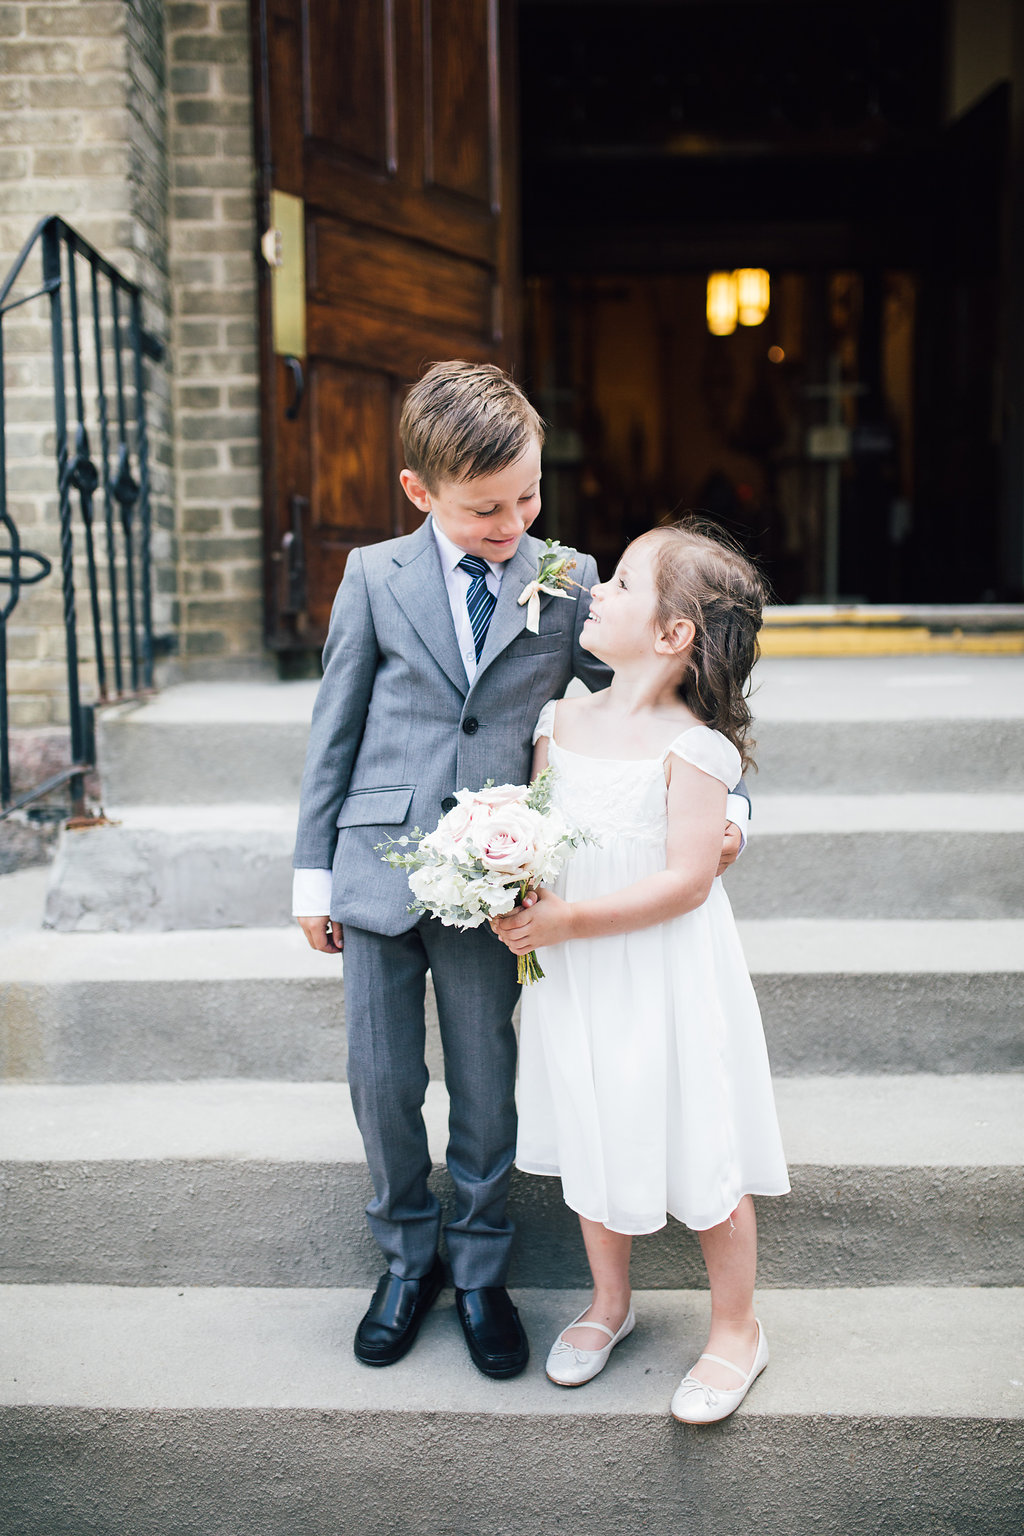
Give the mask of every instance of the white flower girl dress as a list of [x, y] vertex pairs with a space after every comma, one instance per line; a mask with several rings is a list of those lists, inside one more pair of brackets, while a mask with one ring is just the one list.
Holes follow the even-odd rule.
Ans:
[[[519, 1063], [517, 1167], [530, 1173], [561, 1176], [566, 1203], [579, 1214], [622, 1234], [657, 1231], [671, 1214], [696, 1231], [726, 1221], [744, 1194], [781, 1195], [789, 1190], [760, 1016], [725, 889], [717, 878], [703, 906], [665, 923], [626, 933], [546, 947], [539, 954], [546, 978], [524, 989]], [[553, 800], [571, 822], [600, 837], [599, 845], [583, 845], [563, 868], [554, 889], [567, 900], [601, 898], [665, 867], [667, 824], [666, 758], [674, 753], [732, 788], [740, 777], [740, 755], [724, 735], [701, 725], [682, 732], [659, 759], [593, 759], [561, 748], [554, 738], [554, 701], [542, 710], [533, 739], [549, 737], [549, 762], [556, 772]]]

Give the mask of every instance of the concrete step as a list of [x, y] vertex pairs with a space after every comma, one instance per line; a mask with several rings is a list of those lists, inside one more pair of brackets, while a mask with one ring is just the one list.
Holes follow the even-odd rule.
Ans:
[[764, 1020], [775, 1074], [1015, 1072], [1024, 1071], [1024, 924], [1021, 920], [787, 919], [741, 920], [739, 928]]
[[[371, 1284], [380, 1264], [362, 1215], [371, 1188], [345, 1084], [228, 1082], [179, 1084], [16, 1085], [0, 1088], [0, 1177], [7, 1211], [0, 1232], [0, 1280], [12, 1282], [330, 1286]], [[874, 1284], [1013, 1284], [1024, 1260], [1024, 1214], [1019, 1197], [1019, 1165], [1024, 1159], [1024, 1076], [955, 1076], [780, 1078], [775, 1087], [794, 1191], [787, 1199], [760, 1201], [762, 1279], [768, 1285], [819, 1286]], [[587, 1273], [577, 1222], [564, 1206], [558, 1180], [516, 1175], [511, 1208], [519, 1232], [513, 1269], [515, 1283], [542, 1286], [583, 1284]], [[703, 1268], [693, 1234], [675, 1222], [636, 1248], [635, 1280], [645, 1287], [703, 1284]], [[444, 1160], [448, 1098], [440, 1082], [428, 1088], [426, 1116], [435, 1163]], [[437, 1192], [447, 1202], [447, 1176], [435, 1173]]]
[[[1024, 795], [943, 795], [759, 796], [749, 848], [726, 879], [736, 915], [745, 918], [1012, 918], [1024, 916]], [[146, 931], [288, 924], [295, 808], [271, 803], [230, 806], [132, 806], [113, 813], [111, 824], [62, 833], [46, 903], [46, 923], [59, 931]]]
[[102, 712], [98, 722], [98, 757], [106, 802], [126, 806], [139, 803], [190, 804], [297, 801], [317, 682], [274, 683], [233, 681], [183, 684], [169, 688], [143, 705], [123, 705]]
[[1024, 916], [1024, 795], [952, 794], [761, 796], [756, 799], [754, 830], [746, 852], [725, 880], [735, 912], [739, 918], [996, 919]]
[[153, 931], [188, 928], [258, 927], [291, 924], [291, 860], [296, 818], [294, 805], [251, 803], [131, 806], [111, 812], [110, 823], [62, 833], [51, 875], [45, 914], [46, 925], [65, 931]]
[[910, 656], [906, 657], [766, 658], [755, 669], [752, 697], [760, 772], [750, 779], [754, 792], [863, 794], [905, 791], [927, 792], [1020, 790], [1024, 785], [1024, 761], [1019, 752], [1024, 723], [1024, 657]]
[[[0, 1080], [75, 1082], [243, 1077], [269, 1080], [343, 1081], [346, 1074], [343, 960], [314, 954], [295, 925], [280, 928], [83, 934], [21, 928], [0, 939]], [[742, 922], [740, 930], [763, 1012], [774, 1070], [778, 1075], [864, 1072], [991, 1072], [1024, 1070], [1024, 921], [772, 920]], [[428, 1061], [433, 1077], [443, 1075], [433, 996], [428, 984]]]
[[[37, 931], [0, 946], [0, 1079], [66, 1082], [163, 1080], [234, 1077], [307, 1081], [345, 1079], [347, 1053], [341, 961], [313, 953], [296, 925], [275, 928], [90, 934]], [[431, 1068], [441, 1076], [442, 1062], [432, 1006]]]
[[[1024, 659], [1017, 657], [926, 657], [763, 660], [756, 669], [753, 696], [761, 771], [753, 786], [775, 792], [844, 792], [1024, 790]], [[100, 760], [106, 801], [123, 806], [142, 803], [195, 804], [237, 801], [291, 801], [297, 797], [316, 683], [212, 682], [177, 685], [142, 706], [123, 706], [103, 712], [99, 724]]]
[[396, 1536], [548, 1536], [585, 1530], [603, 1536], [747, 1533], [930, 1536], [1008, 1536], [1024, 1515], [1020, 1474], [1024, 1437], [1024, 1292], [1000, 1289], [763, 1289], [756, 1302], [772, 1351], [771, 1362], [734, 1418], [712, 1429], [685, 1429], [667, 1414], [672, 1391], [706, 1339], [707, 1296], [687, 1290], [637, 1292], [637, 1328], [600, 1377], [569, 1397], [542, 1375], [547, 1344], [586, 1301], [578, 1290], [514, 1292], [534, 1348], [528, 1370], [513, 1382], [493, 1383], [474, 1371], [461, 1340], [449, 1290], [442, 1294], [410, 1355], [388, 1371], [363, 1368], [351, 1357], [351, 1339], [367, 1290], [161, 1289], [58, 1285], [5, 1288], [0, 1304], [10, 1325], [0, 1332], [0, 1454], [5, 1464], [4, 1527], [14, 1536], [208, 1536], [214, 1531], [259, 1536]]

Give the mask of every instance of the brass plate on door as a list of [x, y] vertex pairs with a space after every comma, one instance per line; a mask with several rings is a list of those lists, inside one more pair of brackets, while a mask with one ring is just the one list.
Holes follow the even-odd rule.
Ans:
[[304, 208], [303, 199], [274, 190], [270, 200], [271, 227], [262, 238], [261, 247], [272, 273], [272, 317], [274, 354], [302, 358], [306, 353], [306, 334]]

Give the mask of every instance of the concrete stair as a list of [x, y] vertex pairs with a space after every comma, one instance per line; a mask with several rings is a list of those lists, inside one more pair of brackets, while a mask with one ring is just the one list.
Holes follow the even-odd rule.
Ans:
[[[351, 1333], [380, 1267], [361, 1212], [370, 1189], [346, 1087], [343, 965], [308, 951], [287, 920], [287, 871], [311, 686], [188, 686], [105, 717], [100, 743], [111, 826], [66, 836], [48, 896], [36, 872], [0, 879], [0, 1446], [4, 1536], [393, 1536], [544, 1536], [557, 1532], [804, 1536], [811, 1532], [1003, 1536], [1024, 1526], [1024, 1223], [1018, 1194], [1024, 1123], [1024, 665], [1020, 658], [958, 656], [762, 664], [754, 836], [728, 883], [763, 1010], [794, 1194], [761, 1204], [760, 1310], [773, 1362], [736, 1418], [710, 1431], [682, 1431], [665, 1413], [671, 1389], [703, 1341], [707, 1300], [696, 1240], [677, 1224], [635, 1246], [638, 1330], [602, 1377], [571, 1397], [543, 1380], [546, 1343], [584, 1303], [585, 1260], [556, 1181], [517, 1176], [512, 1200], [519, 1234], [512, 1284], [534, 1345], [532, 1364], [517, 1382], [492, 1384], [472, 1369], [446, 1291], [410, 1357], [389, 1371], [366, 1371], [351, 1358]], [[436, 1161], [443, 1160], [446, 1102], [435, 1022], [426, 1112]]]
[[[23, 929], [0, 941], [0, 1080], [71, 1082], [139, 1081], [226, 1077], [344, 1081], [346, 1067], [343, 962], [311, 952], [295, 924], [287, 928], [76, 934]], [[1018, 1023], [1024, 1014], [1024, 921], [748, 920], [739, 926], [762, 1008], [776, 1074], [882, 1072], [991, 1072], [1024, 1070], [1024, 1040]], [[435, 1011], [428, 984], [428, 1059], [433, 1077], [443, 1075]], [[18, 878], [39, 890], [35, 871]]]
[[[414, 1353], [385, 1372], [358, 1367], [349, 1339], [366, 1300], [365, 1290], [137, 1289], [100, 1286], [14, 1287], [4, 1296], [14, 1344], [0, 1339], [0, 1455], [9, 1469], [4, 1498], [11, 1536], [176, 1535], [312, 1536], [316, 1533], [530, 1536], [548, 1532], [771, 1532], [773, 1536], [966, 1533], [1005, 1536], [1019, 1529], [1021, 1323], [1019, 1291], [893, 1288], [765, 1291], [758, 1304], [773, 1351], [771, 1366], [734, 1420], [711, 1430], [681, 1430], [664, 1411], [679, 1370], [702, 1345], [707, 1303], [699, 1293], [662, 1291], [637, 1295], [638, 1326], [611, 1370], [571, 1397], [547, 1384], [536, 1362], [513, 1383], [489, 1383], [468, 1362], [447, 1292], [426, 1321]], [[582, 1291], [536, 1289], [519, 1294], [525, 1324], [539, 1348], [585, 1303]]]
[[[345, 1083], [202, 1082], [185, 1084], [21, 1085], [0, 1089], [0, 1178], [7, 1208], [0, 1236], [0, 1282], [81, 1281], [99, 1284], [369, 1286], [375, 1284], [380, 1259], [366, 1231], [363, 1210], [372, 1193]], [[759, 1275], [764, 1285], [790, 1287], [870, 1284], [1013, 1285], [1024, 1248], [1024, 1211], [1019, 1198], [1019, 1168], [1024, 1159], [1024, 1075], [889, 1077], [779, 1078], [777, 1099], [794, 1191], [790, 1198], [762, 1203]], [[559, 1182], [516, 1174], [511, 1205], [518, 1234], [511, 1285], [585, 1284], [587, 1273], [576, 1222], [561, 1200]], [[633, 1276], [645, 1288], [705, 1284], [698, 1245], [686, 1228], [675, 1223], [637, 1247]], [[429, 1086], [425, 1111], [434, 1162], [443, 1164], [449, 1108], [442, 1082]], [[446, 1188], [438, 1167], [438, 1192], [445, 1204]]]
[[[737, 918], [777, 916], [855, 918], [1024, 918], [1024, 794], [825, 795], [804, 797], [764, 793], [756, 798], [756, 825], [747, 854], [728, 881]], [[295, 829], [295, 805], [248, 803], [235, 806], [133, 805], [117, 810], [111, 824], [62, 834], [47, 902], [47, 924], [63, 931], [126, 931], [261, 926], [289, 923], [291, 860]], [[948, 869], [954, 877], [935, 881], [936, 868]]]

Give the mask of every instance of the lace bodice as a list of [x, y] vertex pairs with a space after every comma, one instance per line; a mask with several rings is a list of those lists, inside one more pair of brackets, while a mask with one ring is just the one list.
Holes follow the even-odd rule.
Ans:
[[610, 835], [631, 840], [664, 843], [667, 835], [667, 791], [663, 760], [609, 760], [584, 757], [561, 748], [552, 740], [549, 746], [549, 761], [556, 774], [551, 800], [571, 823], [575, 823], [602, 839]]
[[549, 763], [557, 771], [551, 799], [569, 820], [603, 838], [611, 835], [636, 841], [664, 843], [667, 833], [667, 789], [664, 764], [670, 753], [685, 759], [733, 789], [740, 776], [740, 759], [735, 747], [720, 733], [703, 726], [692, 727], [675, 738], [661, 757], [652, 759], [607, 759], [580, 755], [560, 746], [553, 736], [556, 703], [550, 700], [541, 712], [534, 735], [535, 743], [542, 735], [549, 738]]

